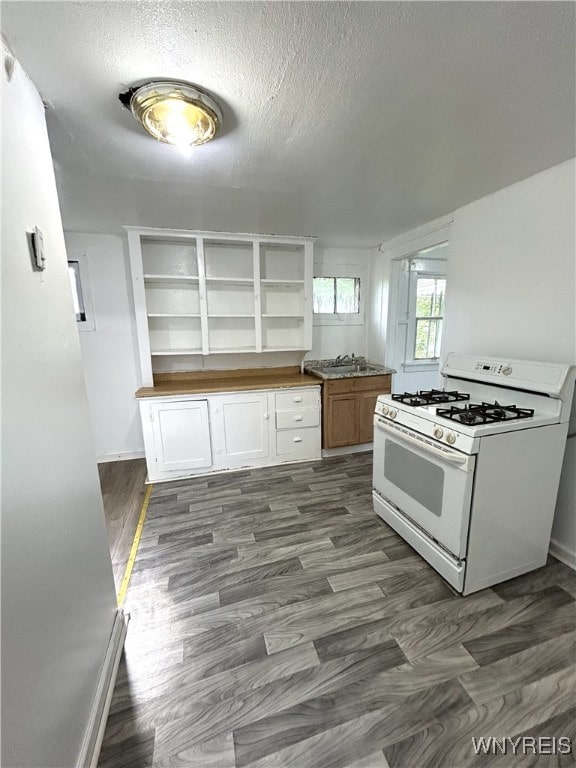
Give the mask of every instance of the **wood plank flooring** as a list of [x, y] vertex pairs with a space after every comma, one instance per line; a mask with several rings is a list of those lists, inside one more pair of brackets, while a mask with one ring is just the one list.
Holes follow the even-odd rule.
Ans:
[[98, 465], [99, 475], [115, 583], [116, 589], [119, 590], [129, 556], [145, 494], [146, 466], [145, 458], [130, 460], [102, 463]]
[[475, 755], [472, 737], [568, 737], [576, 741], [576, 573], [552, 559], [544, 569], [462, 599], [371, 510], [371, 452], [299, 464], [206, 477], [154, 487], [126, 605], [131, 614], [127, 643], [114, 694], [99, 764], [100, 768], [456, 768], [493, 764], [500, 766], [574, 766], [574, 751], [567, 755]]

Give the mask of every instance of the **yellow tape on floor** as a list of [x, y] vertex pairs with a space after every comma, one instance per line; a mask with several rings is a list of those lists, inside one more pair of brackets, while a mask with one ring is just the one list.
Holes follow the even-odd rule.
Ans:
[[129, 557], [119, 591], [117, 597], [119, 607], [122, 607], [125, 599], [138, 549], [143, 527], [145, 520], [150, 497], [153, 487], [152, 483], [147, 488], [135, 533]]

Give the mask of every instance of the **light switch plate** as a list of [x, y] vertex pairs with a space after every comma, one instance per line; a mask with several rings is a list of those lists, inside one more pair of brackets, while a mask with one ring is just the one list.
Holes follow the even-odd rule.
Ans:
[[46, 267], [46, 258], [44, 252], [43, 234], [39, 227], [35, 227], [34, 231], [32, 234], [32, 243], [35, 267], [40, 270], [44, 270]]

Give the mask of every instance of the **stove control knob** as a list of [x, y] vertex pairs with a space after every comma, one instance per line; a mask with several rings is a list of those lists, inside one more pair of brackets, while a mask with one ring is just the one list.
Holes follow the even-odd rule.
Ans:
[[384, 416], [388, 415], [390, 410], [388, 406], [386, 405], [385, 404], [382, 408], [382, 413]]
[[397, 415], [397, 410], [395, 409], [390, 409], [390, 411], [389, 415], [391, 419], [395, 419]]
[[512, 372], [512, 367], [508, 365], [507, 365], [502, 368], [502, 374], [505, 376], [507, 376], [511, 374]]
[[441, 439], [444, 433], [442, 428], [440, 426], [436, 426], [433, 431], [433, 435], [438, 439]]
[[449, 432], [446, 436], [446, 442], [452, 445], [456, 442], [456, 436], [453, 432]]

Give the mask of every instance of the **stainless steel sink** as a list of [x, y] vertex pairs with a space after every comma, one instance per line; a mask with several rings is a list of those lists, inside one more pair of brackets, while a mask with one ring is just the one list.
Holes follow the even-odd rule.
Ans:
[[359, 371], [363, 366], [351, 365], [335, 365], [333, 366], [328, 366], [321, 369], [322, 372], [327, 374], [334, 373], [332, 374], [343, 373], [349, 373]]
[[357, 364], [353, 365], [334, 365], [325, 367], [319, 370], [323, 373], [328, 375], [333, 374], [356, 373], [378, 371], [379, 369], [373, 366], [362, 364]]

